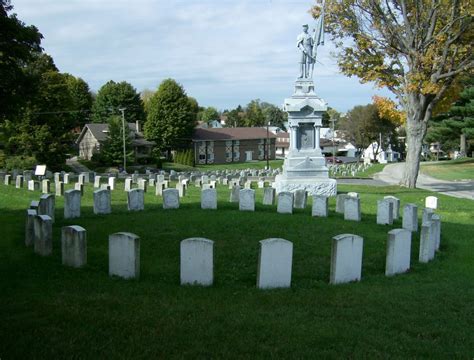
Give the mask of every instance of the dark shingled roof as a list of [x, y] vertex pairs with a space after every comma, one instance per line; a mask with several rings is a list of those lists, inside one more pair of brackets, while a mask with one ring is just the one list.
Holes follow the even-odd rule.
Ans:
[[[100, 142], [102, 142], [106, 140], [108, 136], [108, 129], [109, 125], [105, 123], [89, 123], [85, 125], [79, 137], [76, 141], [76, 143], [79, 143], [84, 135], [85, 135], [86, 129], [89, 129], [94, 137]], [[151, 142], [144, 139], [142, 134], [136, 132], [136, 123], [127, 123], [130, 133], [132, 140], [132, 144], [138, 146], [150, 146], [154, 145], [154, 142]]]
[[192, 139], [194, 141], [202, 141], [225, 140], [249, 140], [269, 138], [277, 138], [273, 133], [269, 131], [267, 137], [267, 131], [265, 128], [257, 127], [237, 127], [235, 128], [212, 128], [210, 129], [196, 128], [193, 134]]

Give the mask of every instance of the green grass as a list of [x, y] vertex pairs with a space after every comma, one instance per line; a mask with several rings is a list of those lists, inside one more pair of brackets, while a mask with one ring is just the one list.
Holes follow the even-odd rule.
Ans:
[[456, 181], [457, 180], [474, 180], [474, 159], [470, 158], [465, 158], [461, 159], [453, 160], [436, 163], [437, 164], [422, 163], [421, 170], [423, 173], [432, 177], [442, 180]]
[[[311, 217], [309, 207], [289, 215], [277, 214], [274, 206], [266, 207], [261, 204], [262, 190], [257, 188], [257, 207], [254, 213], [239, 212], [237, 204], [228, 202], [228, 188], [219, 187], [219, 211], [200, 210], [198, 189], [191, 187], [179, 210], [162, 210], [161, 198], [147, 192], [145, 212], [131, 213], [126, 210], [126, 197], [123, 191], [113, 191], [113, 214], [95, 217], [92, 212], [92, 187], [85, 187], [81, 219], [63, 220], [63, 198], [57, 198], [52, 257], [39, 257], [23, 245], [25, 210], [31, 200], [39, 198], [39, 194], [0, 185], [0, 198], [2, 234], [0, 238], [0, 359], [55, 358], [312, 358], [474, 358], [474, 312], [473, 201], [439, 196], [442, 231], [441, 250], [430, 264], [418, 264], [419, 235], [415, 234], [412, 244], [412, 268], [409, 273], [389, 278], [384, 276], [387, 230], [401, 227], [400, 219], [392, 226], [375, 225], [376, 201], [389, 193], [398, 196], [403, 204], [411, 202], [421, 206], [429, 192], [391, 187], [340, 186], [339, 191], [358, 191], [361, 195], [363, 217], [361, 223], [344, 221], [341, 215], [334, 212], [335, 198], [330, 199], [330, 216], [324, 219]], [[294, 243], [292, 289], [261, 291], [255, 287], [259, 240], [279, 236]], [[215, 284], [208, 288], [179, 286], [179, 241], [195, 235], [215, 240]], [[354, 233], [364, 237], [362, 282], [335, 286], [328, 285], [332, 236], [343, 233]], [[127, 230], [141, 237], [141, 279], [128, 281], [108, 276], [108, 234]], [[88, 230], [88, 265], [81, 270], [61, 266], [60, 243], [60, 227], [74, 224], [81, 225]]]
[[356, 177], [363, 178], [373, 178], [373, 176], [377, 173], [382, 171], [387, 164], [382, 164], [376, 163], [371, 166], [364, 171], [359, 171], [361, 172], [356, 173]]

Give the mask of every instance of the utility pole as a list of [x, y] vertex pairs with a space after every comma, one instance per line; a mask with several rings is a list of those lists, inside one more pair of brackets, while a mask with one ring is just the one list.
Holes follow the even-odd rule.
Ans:
[[267, 131], [266, 148], [266, 160], [267, 165], [266, 166], [268, 171], [269, 169], [269, 129], [270, 121], [268, 121], [267, 124]]
[[123, 168], [126, 173], [126, 144], [125, 125], [125, 118], [124, 113], [126, 108], [119, 108], [119, 112], [120, 111], [122, 115], [122, 119], [123, 145]]

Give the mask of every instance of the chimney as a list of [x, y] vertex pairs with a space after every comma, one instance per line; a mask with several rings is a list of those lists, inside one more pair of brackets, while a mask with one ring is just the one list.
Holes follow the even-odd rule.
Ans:
[[141, 134], [141, 129], [139, 120], [136, 120], [136, 132], [139, 134]]

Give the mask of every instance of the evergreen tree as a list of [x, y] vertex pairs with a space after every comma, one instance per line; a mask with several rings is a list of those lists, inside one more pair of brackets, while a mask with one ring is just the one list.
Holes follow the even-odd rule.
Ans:
[[[123, 164], [123, 131], [122, 120], [120, 116], [113, 116], [109, 118], [108, 125], [108, 136], [101, 146], [101, 155], [102, 159], [106, 164], [119, 166]], [[128, 165], [134, 161], [132, 143], [130, 136], [130, 130], [126, 124], [125, 133], [126, 161]]]
[[113, 81], [110, 81], [101, 87], [93, 104], [92, 109], [92, 118], [93, 122], [100, 123], [107, 122], [110, 116], [119, 114], [119, 108], [125, 108], [125, 118], [126, 122], [144, 121], [145, 117], [143, 103], [140, 97], [140, 95], [132, 85], [124, 81], [117, 83]]
[[182, 86], [172, 79], [167, 79], [162, 82], [157, 91], [150, 100], [148, 114], [144, 129], [146, 138], [156, 143], [156, 148], [158, 151], [167, 150], [169, 158], [171, 149], [180, 149], [188, 147], [195, 127], [196, 121], [188, 98]]
[[[451, 151], [455, 150], [466, 151], [463, 155], [470, 154], [474, 151], [474, 77], [470, 77], [466, 82], [463, 90], [460, 94], [459, 100], [451, 107], [447, 113], [439, 115], [435, 118], [432, 121], [426, 137], [426, 142], [439, 142], [443, 151]], [[464, 150], [464, 144], [459, 143], [465, 141], [466, 145]]]

